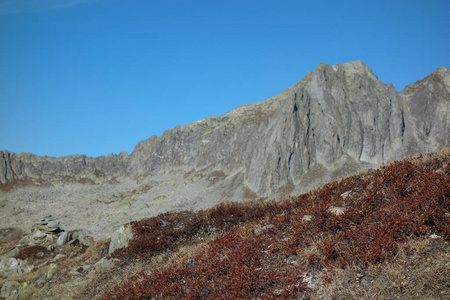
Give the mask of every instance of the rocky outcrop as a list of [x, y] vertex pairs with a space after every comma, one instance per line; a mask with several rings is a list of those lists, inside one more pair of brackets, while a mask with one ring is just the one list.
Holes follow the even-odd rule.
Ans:
[[243, 186], [256, 196], [267, 196], [282, 192], [303, 191], [323, 182], [388, 161], [398, 160], [412, 154], [431, 151], [450, 145], [450, 69], [440, 68], [424, 79], [407, 87], [400, 93], [391, 84], [383, 84], [361, 60], [332, 66], [323, 63], [293, 86], [276, 96], [256, 104], [242, 106], [219, 117], [212, 117], [184, 126], [165, 131], [161, 137], [154, 136], [137, 144], [131, 155], [123, 153], [106, 157], [91, 158], [81, 155], [58, 158], [40, 157], [27, 153], [16, 154], [5, 151], [0, 152], [0, 182], [4, 184], [16, 180], [27, 180], [33, 182], [67, 182], [98, 183], [113, 182], [119, 178], [124, 177], [136, 179], [171, 171], [182, 172], [205, 170], [211, 174], [222, 171], [223, 177], [234, 176], [219, 189], [234, 189], [236, 185]]
[[299, 82], [279, 95], [259, 103], [240, 107], [220, 117], [213, 117], [191, 124], [164, 132], [160, 138], [154, 136], [138, 144], [130, 157], [128, 174], [147, 174], [173, 168], [198, 169], [208, 167], [238, 171], [244, 174], [243, 182], [258, 195], [266, 196], [278, 191], [283, 186], [304, 186], [328, 180], [368, 167], [376, 166], [383, 162], [396, 160], [420, 152], [435, 150], [443, 146], [449, 146], [450, 126], [448, 114], [450, 105], [449, 69], [441, 68], [423, 80], [409, 86], [399, 94], [392, 85], [382, 83], [362, 61], [348, 63], [332, 66], [323, 63]]
[[69, 182], [94, 183], [102, 183], [114, 180], [123, 175], [127, 165], [128, 158], [128, 154], [124, 152], [117, 155], [109, 154], [111, 155], [92, 158], [85, 155], [73, 155], [59, 158], [46, 156], [42, 157], [34, 155], [30, 153], [23, 153], [17, 154], [6, 151], [0, 151], [0, 184], [4, 184], [15, 181], [27, 181], [31, 183], [46, 183]]

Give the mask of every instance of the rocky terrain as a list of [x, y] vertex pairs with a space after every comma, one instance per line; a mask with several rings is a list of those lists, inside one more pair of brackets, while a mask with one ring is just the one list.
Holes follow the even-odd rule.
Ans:
[[0, 229], [0, 299], [59, 299], [282, 299], [450, 299], [450, 148], [441, 151], [403, 160], [332, 182], [299, 196], [286, 196], [281, 199], [226, 202], [205, 210], [168, 212], [122, 225], [109, 239], [94, 239], [84, 230], [67, 230], [55, 216], [48, 216], [38, 219], [29, 233], [14, 228]]
[[408, 86], [400, 93], [390, 84], [383, 84], [363, 62], [356, 61], [332, 66], [323, 63], [297, 83], [280, 94], [256, 104], [245, 105], [218, 117], [213, 116], [191, 124], [166, 131], [159, 137], [154, 136], [138, 143], [131, 154], [124, 153], [93, 158], [80, 155], [61, 157], [41, 157], [28, 153], [14, 153], [0, 150], [0, 228], [19, 228], [29, 231], [37, 218], [47, 215], [54, 215], [68, 228], [89, 230], [94, 237], [107, 237], [121, 224], [167, 211], [176, 211], [184, 209], [204, 209], [225, 200], [237, 201], [261, 198], [274, 198], [288, 194], [299, 194], [328, 181], [363, 170], [376, 167], [385, 162], [401, 159], [412, 154], [423, 153], [450, 146], [450, 70], [441, 67], [422, 80]]

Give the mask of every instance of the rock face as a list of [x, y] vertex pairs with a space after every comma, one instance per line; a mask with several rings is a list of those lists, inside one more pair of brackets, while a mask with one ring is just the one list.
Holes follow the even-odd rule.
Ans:
[[100, 183], [112, 181], [123, 174], [127, 164], [128, 154], [124, 152], [117, 155], [111, 155], [94, 158], [88, 157], [84, 155], [73, 155], [59, 158], [49, 157], [41, 157], [28, 153], [23, 153], [17, 154], [6, 151], [0, 151], [0, 184], [4, 184], [15, 181], [25, 181], [30, 183], [65, 182], [96, 183]]
[[[126, 221], [162, 210], [204, 208], [200, 203], [214, 204], [221, 200], [236, 200], [259, 197], [272, 197], [287, 193], [300, 193], [327, 181], [378, 165], [384, 162], [397, 160], [421, 152], [427, 152], [450, 146], [450, 69], [439, 68], [426, 78], [408, 86], [400, 93], [391, 84], [383, 84], [364, 63], [357, 61], [332, 66], [323, 63], [293, 86], [276, 96], [253, 105], [245, 105], [218, 117], [212, 117], [184, 126], [179, 126], [164, 132], [161, 137], [154, 136], [138, 143], [130, 156], [125, 153], [94, 158], [79, 155], [58, 158], [40, 157], [27, 153], [18, 154], [0, 151], [0, 189], [7, 191], [18, 184], [34, 183], [43, 186], [52, 186], [70, 183], [93, 184], [97, 186], [107, 186], [107, 191], [88, 202], [101, 203], [104, 212], [120, 209], [129, 213], [122, 218]], [[84, 194], [72, 193], [73, 203], [84, 201], [91, 192], [82, 190]], [[21, 200], [17, 193], [9, 198]], [[120, 192], [111, 192], [121, 184]], [[118, 208], [110, 209], [112, 203], [118, 204]], [[96, 195], [100, 194], [100, 188], [95, 188]], [[83, 216], [94, 218], [96, 214]], [[53, 191], [48, 196], [55, 197]]]
[[160, 138], [154, 137], [139, 143], [131, 155], [128, 166], [128, 173], [146, 174], [176, 167], [201, 168], [213, 165], [217, 169], [241, 170], [248, 187], [259, 195], [266, 196], [286, 185], [305, 186], [315, 180], [323, 181], [321, 177], [335, 177], [358, 169], [365, 164], [378, 165], [382, 162], [403, 158], [408, 155], [431, 150], [450, 145], [450, 83], [450, 70], [443, 68], [438, 69], [426, 78], [408, 87], [399, 94], [391, 84], [383, 84], [361, 60], [344, 64], [332, 66], [323, 63], [299, 82], [279, 95], [257, 104], [240, 107], [218, 118], [213, 117], [165, 132]]

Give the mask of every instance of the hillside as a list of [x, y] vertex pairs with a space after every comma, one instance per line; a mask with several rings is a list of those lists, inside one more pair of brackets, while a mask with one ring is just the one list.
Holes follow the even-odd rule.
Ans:
[[224, 201], [241, 201], [261, 198], [274, 199], [287, 195], [298, 195], [330, 181], [371, 168], [376, 168], [384, 162], [403, 159], [412, 154], [425, 153], [450, 146], [450, 69], [440, 68], [423, 79], [406, 87], [402, 92], [397, 92], [393, 85], [381, 82], [367, 65], [360, 61], [334, 65], [321, 64], [295, 84], [278, 95], [254, 104], [242, 106], [218, 117], [213, 116], [197, 122], [165, 131], [160, 137], [154, 136], [138, 143], [131, 154], [123, 153], [93, 158], [80, 155], [55, 158], [24, 153], [0, 152], [0, 228], [16, 227], [29, 232], [38, 218], [48, 215], [56, 216], [66, 228], [88, 230], [94, 238], [107, 238], [118, 227], [125, 223], [171, 211], [206, 209]]
[[438, 152], [407, 159], [331, 182], [300, 196], [291, 196], [272, 201], [259, 200], [235, 203], [227, 202], [206, 210], [194, 211], [167, 212], [154, 217], [131, 222], [127, 226], [135, 234], [127, 247], [118, 249], [108, 256], [109, 240], [96, 241], [90, 246], [66, 244], [49, 251], [43, 246], [52, 243], [45, 240], [35, 240], [36, 246], [30, 246], [30, 238], [12, 230], [2, 231], [0, 258], [6, 257], [13, 247], [18, 247], [15, 256], [23, 268], [34, 265], [32, 272], [0, 279], [0, 286], [15, 280], [20, 299], [288, 299], [450, 299], [450, 149]]

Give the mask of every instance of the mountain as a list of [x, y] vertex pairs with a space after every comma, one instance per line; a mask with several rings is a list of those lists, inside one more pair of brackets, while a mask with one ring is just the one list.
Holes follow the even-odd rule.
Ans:
[[[286, 194], [299, 194], [326, 182], [363, 170], [376, 167], [385, 162], [402, 159], [412, 154], [429, 152], [450, 146], [450, 69], [440, 68], [425, 78], [408, 86], [400, 93], [392, 85], [382, 83], [362, 61], [333, 65], [323, 63], [297, 83], [280, 94], [256, 104], [242, 106], [218, 117], [213, 116], [197, 122], [166, 131], [159, 137], [154, 136], [138, 143], [130, 155], [125, 153], [94, 158], [81, 155], [57, 158], [36, 156], [29, 153], [16, 154], [5, 151], [0, 152], [0, 206], [5, 208], [0, 226], [29, 226], [34, 220], [24, 221], [35, 215], [57, 214], [61, 221], [75, 227], [86, 226], [96, 235], [104, 236], [111, 233], [112, 226], [171, 210], [207, 208], [223, 200], [239, 200], [263, 197], [273, 198]], [[8, 215], [13, 210], [16, 215], [13, 219]]]

